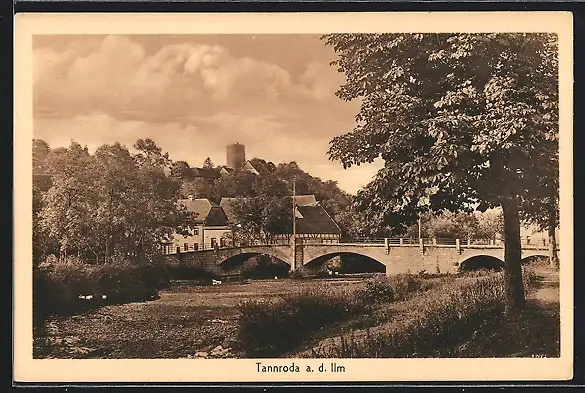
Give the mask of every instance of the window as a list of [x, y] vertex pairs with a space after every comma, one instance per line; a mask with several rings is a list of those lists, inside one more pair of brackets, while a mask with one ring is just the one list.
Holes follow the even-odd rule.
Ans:
[[217, 239], [215, 238], [211, 238], [211, 248], [215, 248], [217, 244]]
[[177, 246], [176, 248], [176, 252], [177, 254], [181, 252], [180, 247]]
[[225, 247], [226, 245], [225, 238], [221, 237], [223, 238], [220, 238], [220, 247]]
[[198, 235], [199, 233], [199, 227], [195, 227], [194, 231], [194, 235]]
[[194, 243], [193, 248], [194, 250], [198, 250], [199, 249], [199, 245], [198, 243]]
[[188, 243], [184, 243], [184, 251], [188, 251], [189, 247]]

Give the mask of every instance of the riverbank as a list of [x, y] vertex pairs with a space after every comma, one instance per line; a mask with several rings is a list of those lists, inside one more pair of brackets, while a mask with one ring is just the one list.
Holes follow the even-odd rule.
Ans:
[[[313, 288], [344, 287], [350, 290], [363, 286], [364, 279], [324, 279], [296, 280], [286, 279], [225, 283], [215, 286], [193, 286], [187, 281], [174, 283], [170, 288], [160, 291], [160, 300], [108, 306], [72, 316], [52, 318], [48, 321], [45, 337], [35, 337], [33, 354], [35, 358], [101, 358], [110, 359], [153, 358], [230, 357], [241, 358], [245, 355], [238, 350], [237, 339], [240, 314], [239, 305], [242, 301], [280, 298], [294, 292], [309, 291]], [[439, 355], [447, 357], [558, 357], [560, 344], [558, 273], [542, 265], [533, 269], [536, 279], [533, 288], [527, 295], [527, 309], [518, 316], [501, 319], [486, 319]], [[451, 277], [428, 278], [435, 283], [428, 291], [413, 294], [412, 298], [383, 305], [368, 318], [362, 316], [334, 324], [309, 336], [296, 350], [286, 354], [282, 357], [311, 356], [311, 350], [350, 331], [353, 337], [381, 335], [391, 327], [412, 317], [422, 304], [444, 292], [442, 285], [448, 285], [459, 278]]]

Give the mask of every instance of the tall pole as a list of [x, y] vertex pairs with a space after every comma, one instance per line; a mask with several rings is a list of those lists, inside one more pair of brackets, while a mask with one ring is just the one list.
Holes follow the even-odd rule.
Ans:
[[293, 187], [292, 210], [292, 214], [293, 230], [292, 239], [293, 255], [293, 259], [291, 267], [291, 270], [295, 270], [296, 266], [296, 175], [293, 175]]
[[421, 231], [422, 233], [421, 226], [421, 219], [419, 216], [418, 223], [418, 236], [420, 240], [421, 238]]
[[293, 216], [293, 237], [296, 238], [296, 175], [293, 179], [293, 196], [292, 200]]

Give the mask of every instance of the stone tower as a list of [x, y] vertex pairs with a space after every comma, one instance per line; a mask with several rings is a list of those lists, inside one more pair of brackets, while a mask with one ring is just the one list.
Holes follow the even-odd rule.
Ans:
[[245, 145], [237, 143], [233, 144], [227, 146], [227, 167], [235, 169], [241, 169], [244, 165], [246, 161], [245, 156]]

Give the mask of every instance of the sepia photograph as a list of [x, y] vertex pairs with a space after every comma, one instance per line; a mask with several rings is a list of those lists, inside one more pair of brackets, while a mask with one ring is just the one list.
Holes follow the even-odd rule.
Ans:
[[16, 18], [16, 66], [15, 207], [22, 215], [15, 227], [15, 354], [29, 380], [115, 380], [123, 367], [111, 360], [129, 360], [123, 380], [260, 381], [397, 380], [489, 377], [504, 378], [570, 378], [572, 374], [572, 17], [566, 13], [517, 13], [305, 15], [137, 15], [134, 24], [125, 15], [22, 15]]

